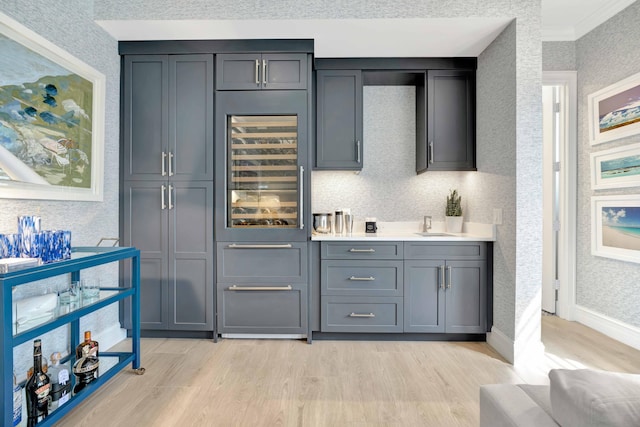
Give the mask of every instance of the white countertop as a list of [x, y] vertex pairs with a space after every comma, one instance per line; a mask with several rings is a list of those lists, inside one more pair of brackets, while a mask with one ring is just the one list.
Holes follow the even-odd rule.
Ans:
[[353, 233], [340, 235], [328, 234], [313, 234], [311, 240], [316, 241], [347, 241], [366, 240], [389, 241], [496, 241], [496, 226], [492, 224], [475, 223], [467, 222], [464, 223], [462, 233], [451, 233], [441, 234], [445, 233], [444, 222], [433, 222], [430, 232], [435, 234], [426, 236], [418, 233], [422, 232], [422, 222], [377, 222], [378, 229], [376, 234], [364, 232], [364, 222], [355, 221]]

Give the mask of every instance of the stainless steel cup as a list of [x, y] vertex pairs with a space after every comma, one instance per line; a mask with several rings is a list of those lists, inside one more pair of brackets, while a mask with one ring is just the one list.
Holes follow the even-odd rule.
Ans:
[[353, 215], [349, 214], [345, 214], [344, 216], [345, 230], [348, 235], [351, 235], [353, 231]]
[[336, 235], [341, 235], [344, 231], [344, 216], [342, 211], [336, 211], [335, 214], [335, 225], [334, 229]]

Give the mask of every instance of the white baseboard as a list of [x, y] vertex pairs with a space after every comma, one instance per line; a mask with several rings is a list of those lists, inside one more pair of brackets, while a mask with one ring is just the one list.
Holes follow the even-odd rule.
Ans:
[[100, 348], [106, 350], [112, 347], [116, 344], [127, 338], [127, 333], [125, 329], [120, 328], [119, 323], [114, 325], [107, 329], [100, 331], [99, 338], [97, 337], [93, 338], [99, 342]]
[[514, 360], [515, 346], [514, 341], [512, 340], [501, 331], [494, 326], [493, 326], [490, 333], [487, 333], [487, 343], [494, 349], [503, 357], [510, 363], [513, 364]]
[[576, 305], [574, 310], [575, 320], [576, 321], [585, 325], [614, 339], [634, 348], [640, 350], [640, 328], [633, 326], [581, 306]]
[[532, 340], [523, 339], [514, 341], [507, 336], [501, 331], [492, 326], [491, 332], [487, 334], [487, 343], [493, 348], [510, 363], [516, 365], [528, 363], [531, 360], [536, 360], [544, 356], [544, 351], [545, 347], [541, 341], [536, 339]]

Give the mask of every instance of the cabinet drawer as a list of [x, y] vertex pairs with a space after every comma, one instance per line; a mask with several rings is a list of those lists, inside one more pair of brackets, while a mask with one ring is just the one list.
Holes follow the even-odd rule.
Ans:
[[237, 285], [218, 283], [217, 288], [218, 333], [282, 334], [307, 334], [307, 284], [280, 285], [250, 284]]
[[290, 282], [307, 283], [307, 243], [295, 243], [275, 244], [260, 242], [245, 242], [241, 243], [219, 242], [217, 248], [217, 281], [227, 283], [241, 282], [284, 283]]
[[323, 260], [321, 267], [321, 295], [350, 295], [373, 296], [403, 296], [403, 261], [365, 261]]
[[322, 298], [321, 332], [385, 332], [394, 333], [403, 331], [403, 302], [402, 297], [383, 298], [379, 297], [358, 297], [326, 296]]
[[357, 241], [353, 242], [322, 242], [321, 249], [321, 259], [358, 259], [362, 260], [371, 259], [386, 259], [391, 260], [398, 259], [402, 259], [403, 255], [403, 246], [401, 242], [376, 242]]
[[469, 260], [486, 259], [486, 243], [481, 242], [404, 242], [404, 258], [409, 260], [420, 259], [436, 259]]

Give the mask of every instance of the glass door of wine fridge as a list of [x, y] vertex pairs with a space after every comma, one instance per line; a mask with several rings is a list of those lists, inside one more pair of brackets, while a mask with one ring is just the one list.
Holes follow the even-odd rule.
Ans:
[[307, 151], [307, 138], [306, 93], [291, 92], [256, 92], [221, 92], [218, 97], [217, 137], [218, 166], [224, 158], [224, 191], [220, 178], [215, 186], [218, 192], [224, 192], [224, 196], [217, 199], [224, 207], [216, 206], [216, 213], [221, 217], [218, 223], [218, 239], [225, 238], [236, 240], [306, 240], [306, 231], [304, 225], [305, 185], [305, 170]]

